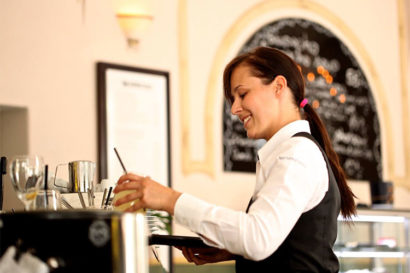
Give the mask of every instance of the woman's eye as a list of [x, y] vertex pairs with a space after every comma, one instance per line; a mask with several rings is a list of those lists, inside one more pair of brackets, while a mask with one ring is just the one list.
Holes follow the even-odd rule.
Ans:
[[244, 94], [240, 94], [239, 96], [241, 99], [245, 97], [246, 93], [242, 93]]

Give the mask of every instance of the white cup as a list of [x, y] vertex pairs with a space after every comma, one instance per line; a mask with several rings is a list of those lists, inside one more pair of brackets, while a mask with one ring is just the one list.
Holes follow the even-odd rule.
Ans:
[[114, 189], [116, 185], [116, 183], [108, 179], [102, 179], [100, 184], [101, 186], [101, 190], [104, 191], [104, 189], [109, 189], [111, 187]]

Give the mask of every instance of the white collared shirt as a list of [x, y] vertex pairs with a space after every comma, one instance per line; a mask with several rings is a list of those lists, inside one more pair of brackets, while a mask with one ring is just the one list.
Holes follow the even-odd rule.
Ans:
[[287, 125], [280, 129], [258, 152], [259, 160], [257, 164], [255, 189], [252, 198], [254, 202], [247, 213], [213, 205], [188, 194], [182, 194], [175, 205], [174, 214], [175, 220], [201, 236], [206, 243], [252, 260], [262, 260], [271, 255], [281, 244], [290, 232], [302, 213], [310, 210], [320, 203], [328, 189], [328, 173], [325, 161], [319, 148], [310, 140], [304, 137], [292, 137], [296, 132], [310, 132], [309, 123], [304, 120], [298, 120]]

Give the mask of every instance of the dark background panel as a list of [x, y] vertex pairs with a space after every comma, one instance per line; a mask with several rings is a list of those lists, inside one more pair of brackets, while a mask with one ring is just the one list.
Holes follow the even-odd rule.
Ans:
[[[311, 104], [316, 110], [324, 122], [331, 138], [335, 150], [338, 154], [342, 165], [349, 179], [358, 180], [380, 181], [382, 172], [379, 120], [371, 90], [367, 80], [360, 66], [346, 45], [327, 29], [317, 23], [298, 18], [285, 18], [268, 24], [256, 31], [243, 46], [239, 53], [247, 52], [258, 46], [269, 46], [282, 50], [298, 63], [305, 78], [306, 86], [306, 96]], [[223, 115], [223, 135], [224, 171], [254, 172], [257, 158], [257, 151], [264, 142], [246, 139], [246, 132], [238, 119], [230, 114], [230, 104], [224, 104]]]

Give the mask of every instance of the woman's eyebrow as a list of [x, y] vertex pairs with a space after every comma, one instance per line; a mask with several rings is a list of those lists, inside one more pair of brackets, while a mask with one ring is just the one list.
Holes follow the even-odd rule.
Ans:
[[241, 83], [240, 85], [238, 85], [234, 88], [232, 92], [236, 92], [239, 88], [243, 86]]
[[243, 87], [245, 87], [241, 84], [238, 85], [232, 90], [231, 95], [233, 96], [235, 92], [239, 91], [237, 90], [239, 89]]

